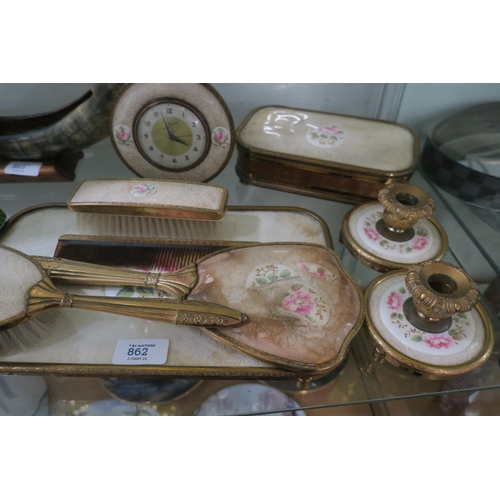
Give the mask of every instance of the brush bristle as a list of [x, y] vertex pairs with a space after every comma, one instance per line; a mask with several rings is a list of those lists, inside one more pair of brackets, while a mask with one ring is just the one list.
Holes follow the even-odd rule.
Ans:
[[138, 217], [114, 215], [84, 214], [77, 214], [76, 221], [76, 234], [89, 234], [103, 236], [134, 237], [143, 238], [207, 239], [212, 240], [221, 239], [220, 232], [223, 228], [218, 221], [208, 221], [186, 220], [145, 217]]
[[64, 311], [57, 309], [49, 311], [38, 317], [23, 322], [7, 330], [0, 332], [0, 356], [5, 356], [12, 355], [25, 350], [33, 348], [39, 348], [45, 345], [54, 343], [63, 336], [70, 335], [76, 331], [71, 322], [64, 317]]

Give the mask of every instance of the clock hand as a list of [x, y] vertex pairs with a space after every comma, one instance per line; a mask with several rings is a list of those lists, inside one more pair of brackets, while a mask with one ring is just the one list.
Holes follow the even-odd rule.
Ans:
[[[169, 136], [169, 139], [172, 141], [178, 142], [184, 145], [189, 146], [189, 144], [184, 141], [180, 139], [172, 133], [169, 127], [168, 123], [160, 109], [160, 113], [162, 117], [164, 123]], [[179, 122], [174, 122], [177, 123]]]
[[172, 140], [176, 142], [178, 142], [184, 145], [188, 146], [190, 145], [176, 136], [172, 134], [171, 139]]
[[168, 123], [160, 109], [160, 113], [162, 117], [164, 123], [169, 136], [169, 139], [172, 140], [173, 140], [173, 136], [174, 137], [170, 130]]

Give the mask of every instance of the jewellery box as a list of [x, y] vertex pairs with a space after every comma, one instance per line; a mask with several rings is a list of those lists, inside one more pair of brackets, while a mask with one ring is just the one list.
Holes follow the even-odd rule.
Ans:
[[242, 182], [341, 202], [354, 203], [376, 199], [379, 191], [386, 185], [395, 182], [406, 183], [418, 165], [419, 144], [417, 135], [406, 126], [393, 122], [288, 107], [268, 106], [255, 109], [246, 118], [236, 132], [236, 142], [238, 153], [236, 172]]

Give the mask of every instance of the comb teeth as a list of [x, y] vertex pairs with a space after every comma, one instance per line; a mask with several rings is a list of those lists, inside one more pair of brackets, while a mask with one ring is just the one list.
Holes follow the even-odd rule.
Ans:
[[181, 269], [205, 256], [220, 250], [232, 247], [249, 245], [249, 242], [219, 242], [215, 243], [201, 242], [173, 242], [143, 239], [137, 239], [93, 237], [74, 235], [67, 235], [60, 238], [55, 253], [56, 257], [112, 267], [119, 267], [154, 272], [171, 272]]
[[152, 265], [151, 271], [162, 272], [172, 272], [187, 266], [204, 256], [227, 247], [198, 246], [190, 247], [186, 245], [179, 245], [179, 246], [168, 248], [159, 248], [155, 256]]

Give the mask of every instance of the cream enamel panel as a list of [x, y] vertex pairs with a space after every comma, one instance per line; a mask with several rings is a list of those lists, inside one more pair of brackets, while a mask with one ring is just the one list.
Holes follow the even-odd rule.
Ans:
[[30, 289], [42, 279], [42, 275], [38, 268], [34, 263], [17, 253], [4, 248], [0, 248], [0, 323], [5, 320], [16, 316], [24, 312], [27, 295]]
[[401, 353], [409, 357], [421, 362], [438, 366], [452, 366], [467, 362], [475, 357], [485, 345], [485, 331], [484, 324], [478, 312], [474, 309], [460, 317], [456, 314], [453, 318], [452, 327], [444, 333], [436, 334], [422, 332], [414, 327], [407, 321], [402, 312], [403, 302], [410, 296], [405, 288], [404, 277], [397, 275], [384, 281], [374, 288], [369, 300], [368, 312], [378, 333], [383, 337], [386, 342]]
[[408, 242], [398, 242], [390, 241], [379, 233], [375, 226], [378, 219], [382, 218], [383, 209], [378, 201], [370, 204], [363, 205], [353, 211], [349, 219], [348, 226], [351, 236], [359, 246], [371, 254], [388, 261], [404, 264], [414, 264], [433, 259], [440, 251], [442, 240], [438, 230], [433, 223], [425, 219], [420, 220], [414, 225], [415, 235]]
[[414, 137], [408, 129], [393, 124], [354, 117], [308, 111], [283, 108], [267, 107], [256, 111], [239, 133], [239, 140], [247, 147], [262, 150], [270, 154], [275, 153], [332, 162], [387, 172], [397, 172], [409, 168], [414, 162]]
[[210, 185], [185, 182], [163, 181], [152, 179], [136, 179], [104, 180], [91, 180], [83, 182], [68, 202], [72, 204], [90, 204], [94, 205], [105, 204], [113, 204], [141, 206], [146, 205], [161, 205], [167, 207], [182, 207], [218, 211], [224, 209], [224, 201], [227, 197], [227, 189], [222, 187]]

